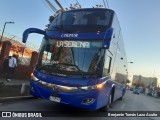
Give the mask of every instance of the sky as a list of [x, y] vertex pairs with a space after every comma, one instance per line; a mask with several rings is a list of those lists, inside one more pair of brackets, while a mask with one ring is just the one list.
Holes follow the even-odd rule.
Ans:
[[[132, 79], [131, 75], [140, 75], [148, 77], [156, 77], [160, 80], [160, 46], [159, 48], [160, 42], [160, 13], [159, 15], [160, 7], [160, 0], [108, 0], [109, 8], [115, 11], [118, 17], [122, 31], [128, 62], [133, 62], [133, 64], [128, 63], [129, 79]], [[15, 35], [17, 38], [21, 39], [23, 33], [25, 29], [33, 27], [36, 28], [45, 29], [45, 25], [48, 24], [48, 20], [49, 16], [55, 13], [44, 4], [44, 0], [0, 0], [0, 35], [2, 32], [3, 26], [5, 22], [14, 21], [16, 24], [7, 24], [6, 27], [4, 36], [10, 34], [10, 37], [14, 37], [11, 35]], [[90, 8], [98, 4], [103, 4], [103, 0], [60, 0], [58, 1], [66, 8], [72, 3], [76, 3], [76, 1], [80, 3], [83, 8]], [[40, 35], [30, 34], [28, 42], [33, 44], [35, 47], [39, 46], [42, 40], [41, 40], [43, 36]], [[50, 0], [55, 7], [59, 9], [55, 4], [54, 0]]]

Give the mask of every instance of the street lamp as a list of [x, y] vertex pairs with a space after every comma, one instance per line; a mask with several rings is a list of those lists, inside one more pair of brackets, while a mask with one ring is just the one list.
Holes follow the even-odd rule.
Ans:
[[14, 22], [10, 22], [12, 21], [8, 22], [5, 22], [2, 33], [0, 41], [2, 41], [3, 35], [5, 28], [6, 24], [14, 24]]
[[[135, 62], [129, 62], [127, 63], [133, 64]], [[129, 76], [129, 73], [127, 69], [127, 76]], [[130, 75], [130, 77], [131, 77], [131, 76]], [[132, 80], [132, 82], [133, 82], [133, 81]]]

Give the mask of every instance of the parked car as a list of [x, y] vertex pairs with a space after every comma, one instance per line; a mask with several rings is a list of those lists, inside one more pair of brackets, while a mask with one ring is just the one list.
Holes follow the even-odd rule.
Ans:
[[148, 92], [147, 95], [152, 96], [152, 93], [150, 92]]
[[130, 88], [130, 91], [133, 91], [134, 89], [135, 88]]
[[160, 97], [160, 90], [158, 93], [157, 91], [157, 96]]
[[140, 90], [137, 88], [136, 87], [133, 91], [134, 94], [140, 94]]

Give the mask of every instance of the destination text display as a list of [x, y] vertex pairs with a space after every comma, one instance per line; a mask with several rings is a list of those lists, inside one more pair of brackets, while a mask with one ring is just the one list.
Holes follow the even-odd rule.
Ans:
[[85, 48], [90, 48], [90, 43], [88, 42], [74, 41], [57, 41], [56, 46], [59, 47], [72, 47]]

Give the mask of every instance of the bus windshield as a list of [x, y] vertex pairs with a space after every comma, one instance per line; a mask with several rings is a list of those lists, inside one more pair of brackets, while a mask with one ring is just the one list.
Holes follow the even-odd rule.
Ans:
[[50, 27], [49, 26], [49, 30], [56, 31], [61, 31], [78, 32], [85, 32], [91, 31], [89, 32], [100, 31], [105, 31], [107, 27], [111, 24], [112, 14], [113, 16], [113, 11], [105, 9], [80, 9], [82, 10], [77, 10], [67, 11], [60, 14], [54, 19]]
[[102, 41], [73, 41], [69, 40], [63, 41], [51, 39], [47, 40], [44, 39], [42, 43], [39, 57], [38, 62], [36, 68], [38, 71], [43, 73], [56, 76], [69, 77], [75, 77], [79, 76], [81, 79], [81, 77], [94, 78], [100, 77], [100, 76], [102, 72], [104, 53], [104, 49], [101, 49], [102, 45]]

